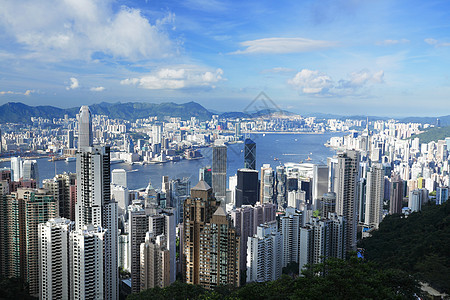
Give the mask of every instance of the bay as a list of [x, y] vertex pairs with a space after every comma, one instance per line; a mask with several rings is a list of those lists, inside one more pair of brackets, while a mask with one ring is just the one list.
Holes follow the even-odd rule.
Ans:
[[[333, 136], [340, 135], [335, 133], [313, 134], [291, 134], [268, 133], [264, 134], [253, 134], [249, 137], [256, 143], [256, 163], [258, 171], [263, 164], [270, 164], [274, 170], [279, 165], [289, 162], [299, 163], [300, 162], [306, 162], [318, 164], [326, 164], [327, 157], [333, 156], [336, 151], [323, 145]], [[205, 157], [198, 160], [184, 160], [177, 162], [170, 162], [162, 164], [134, 165], [123, 163], [111, 165], [111, 170], [116, 169], [124, 169], [128, 171], [128, 189], [134, 189], [145, 188], [150, 180], [155, 188], [161, 188], [162, 176], [167, 176], [171, 179], [187, 177], [191, 179], [191, 186], [194, 186], [198, 181], [199, 168], [211, 165], [212, 157], [212, 153], [211, 148], [204, 148], [200, 150]], [[59, 174], [65, 172], [76, 172], [76, 163], [63, 161], [49, 162], [47, 158], [37, 159], [38, 163], [39, 175], [40, 181], [47, 178], [53, 178], [55, 174]], [[244, 162], [244, 143], [237, 143], [228, 145], [227, 176], [231, 176], [235, 174], [239, 168], [243, 168]], [[10, 162], [1, 162], [0, 167], [10, 167]], [[307, 161], [308, 156], [312, 159]]]

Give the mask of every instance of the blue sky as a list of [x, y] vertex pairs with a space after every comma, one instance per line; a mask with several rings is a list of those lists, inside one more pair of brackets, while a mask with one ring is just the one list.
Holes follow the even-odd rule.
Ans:
[[12, 1], [0, 0], [0, 105], [13, 100], [32, 105], [52, 105], [70, 107], [107, 101], [176, 102], [196, 101], [208, 108], [219, 111], [242, 111], [262, 90], [281, 108], [300, 113], [360, 114], [390, 116], [436, 116], [450, 114], [450, 1], [365, 1], [359, 0], [283, 1], [228, 1], [210, 0], [160, 1], [32, 0]]

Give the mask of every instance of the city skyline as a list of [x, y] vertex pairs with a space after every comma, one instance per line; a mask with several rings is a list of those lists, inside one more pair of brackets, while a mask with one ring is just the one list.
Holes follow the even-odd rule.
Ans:
[[447, 34], [450, 6], [446, 1], [421, 2], [379, 1], [372, 3], [357, 1], [337, 1], [290, 3], [274, 3], [190, 0], [182, 3], [171, 1], [163, 3], [132, 1], [106, 1], [98, 3], [91, 0], [60, 3], [48, 11], [49, 4], [46, 0], [37, 2], [25, 1], [20, 3], [0, 1], [4, 9], [0, 12], [0, 34], [4, 41], [0, 49], [0, 60], [3, 66], [0, 72], [0, 105], [13, 100], [32, 105], [52, 105], [66, 107], [102, 102], [135, 101], [158, 103], [172, 101], [179, 103], [194, 100], [209, 109], [220, 111], [241, 111], [262, 91], [266, 92], [280, 108], [302, 114], [315, 112], [324, 113], [377, 115], [384, 116], [436, 116], [450, 114], [445, 106], [449, 89], [449, 38]]

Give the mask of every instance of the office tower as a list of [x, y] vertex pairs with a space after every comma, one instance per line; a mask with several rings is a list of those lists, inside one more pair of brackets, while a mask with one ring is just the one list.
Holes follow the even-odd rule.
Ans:
[[207, 289], [212, 289], [222, 286], [240, 287], [240, 264], [239, 260], [240, 256], [240, 239], [235, 229], [232, 225], [231, 219], [226, 213], [223, 207], [219, 206], [208, 222], [200, 232], [200, 240], [199, 277], [200, 285]]
[[128, 187], [127, 180], [127, 174], [126, 170], [122, 169], [114, 169], [111, 173], [111, 184], [125, 187], [126, 188]]
[[287, 187], [286, 192], [297, 190], [299, 190], [299, 178], [297, 176], [287, 177]]
[[199, 181], [203, 180], [204, 181], [209, 185], [212, 186], [212, 170], [211, 166], [207, 166], [199, 169]]
[[306, 206], [306, 192], [301, 190], [297, 190], [296, 192], [295, 190], [293, 191], [288, 192], [288, 207], [291, 207], [301, 211], [305, 210]]
[[140, 292], [150, 288], [158, 287], [163, 288], [169, 286], [171, 282], [170, 279], [170, 252], [167, 248], [167, 242], [164, 235], [153, 236], [155, 235], [148, 231], [145, 238], [145, 242], [140, 245]]
[[78, 117], [80, 142], [77, 154], [76, 168], [77, 174], [77, 201], [75, 207], [75, 224], [78, 232], [83, 231], [86, 226], [101, 227], [104, 232], [104, 248], [102, 252], [103, 257], [102, 266], [104, 269], [102, 273], [104, 277], [101, 282], [103, 291], [104, 298], [109, 299], [118, 299], [118, 267], [117, 265], [118, 257], [117, 253], [118, 249], [117, 243], [118, 235], [118, 212], [117, 203], [111, 200], [110, 183], [110, 150], [109, 146], [93, 146], [92, 141], [92, 123], [88, 106], [83, 106], [80, 110]]
[[378, 163], [374, 163], [371, 169], [367, 174], [366, 198], [365, 213], [365, 224], [371, 226], [378, 228], [379, 224], [382, 220], [383, 214], [384, 186], [384, 169], [382, 165]]
[[22, 161], [20, 156], [18, 157], [12, 157], [11, 160], [11, 168], [13, 177], [13, 181], [14, 181], [18, 182], [22, 176]]
[[337, 176], [336, 169], [338, 164], [338, 160], [337, 157], [328, 157], [327, 160], [327, 164], [329, 172], [328, 175], [328, 181], [329, 179], [328, 186], [328, 191], [331, 192], [337, 192]]
[[229, 190], [226, 192], [230, 194], [227, 195], [227, 204], [232, 204], [234, 207], [236, 204], [236, 195], [237, 179], [237, 175], [235, 175], [229, 177], [229, 182], [228, 187], [229, 185]]
[[436, 190], [436, 204], [439, 205], [443, 204], [444, 203], [448, 200], [449, 196], [449, 188], [447, 187], [438, 187]]
[[87, 147], [91, 147], [93, 144], [92, 121], [91, 113], [88, 106], [82, 106], [80, 109], [78, 116], [77, 114], [78, 126], [78, 150], [82, 150], [82, 148]]
[[130, 262], [129, 255], [129, 235], [127, 234], [121, 234], [119, 235], [118, 244], [118, 266], [124, 270], [130, 271], [129, 260]]
[[149, 229], [149, 219], [144, 209], [140, 205], [136, 204], [130, 205], [128, 210], [129, 214], [129, 218], [128, 223], [129, 227], [128, 231], [129, 237], [129, 262], [131, 278], [131, 289], [133, 293], [139, 292], [141, 287], [140, 280], [140, 245], [145, 242], [146, 233]]
[[359, 153], [356, 151], [350, 150], [345, 153], [338, 154], [338, 163], [336, 167], [337, 184], [336, 191], [336, 212], [339, 216], [343, 216], [345, 219], [345, 231], [346, 241], [345, 246], [346, 252], [356, 250], [356, 241], [358, 217], [357, 184], [359, 177], [358, 170], [359, 172]]
[[313, 170], [313, 177], [312, 182], [313, 180], [312, 195], [312, 202], [313, 209], [319, 209], [320, 207], [320, 203], [318, 203], [318, 202], [323, 195], [328, 192], [328, 166], [326, 165], [314, 165]]
[[274, 203], [274, 174], [273, 170], [270, 166], [269, 164], [264, 164], [261, 168], [261, 174], [260, 195], [260, 202], [263, 203]]
[[105, 296], [104, 286], [106, 286], [104, 272], [104, 257], [104, 253], [106, 234], [105, 229], [99, 226], [89, 225], [85, 226], [70, 233], [70, 257], [72, 258], [71, 265], [71, 299], [112, 299]]
[[176, 228], [174, 210], [173, 208], [169, 208], [161, 211], [157, 214], [149, 216], [149, 227], [148, 232], [152, 233], [155, 238], [159, 236], [164, 235], [165, 247], [169, 252], [169, 256], [168, 260], [169, 266], [169, 272], [168, 276], [170, 285], [176, 280]]
[[70, 264], [71, 258], [69, 248], [69, 242], [70, 232], [74, 230], [74, 222], [64, 218], [58, 218], [56, 219], [51, 219], [44, 223], [38, 224], [39, 262], [40, 281], [39, 284], [40, 289], [39, 294], [39, 299], [71, 299], [71, 292], [70, 288], [71, 282]]
[[221, 201], [225, 199], [226, 195], [226, 183], [227, 161], [227, 148], [224, 144], [219, 146], [213, 146], [212, 167], [212, 187], [214, 194], [217, 199]]
[[416, 212], [421, 211], [422, 207], [422, 205], [428, 201], [428, 191], [425, 189], [416, 189], [409, 192], [408, 206], [411, 210], [411, 212]]
[[257, 282], [274, 281], [281, 277], [282, 265], [282, 237], [280, 232], [278, 231], [276, 221], [271, 221], [273, 222], [262, 224], [257, 227], [257, 234], [256, 234], [248, 239], [247, 252], [247, 275], [246, 282]]
[[120, 186], [112, 185], [111, 190], [111, 196], [114, 201], [117, 202], [119, 216], [125, 214], [129, 204], [129, 191], [126, 187]]
[[321, 200], [321, 213], [320, 215], [326, 218], [327, 218], [329, 213], [335, 213], [336, 211], [336, 195], [334, 192], [330, 192], [324, 194]]
[[74, 131], [72, 130], [68, 130], [67, 132], [67, 136], [66, 147], [70, 149], [74, 148]]
[[291, 262], [299, 263], [299, 252], [300, 230], [302, 222], [302, 213], [294, 211], [287, 211], [285, 215], [280, 218], [281, 224], [281, 232], [283, 239], [283, 247], [282, 266], [285, 267]]
[[160, 125], [153, 125], [152, 128], [152, 144], [161, 144], [162, 140], [162, 126]]
[[29, 286], [29, 291], [30, 295], [39, 295], [39, 259], [38, 224], [47, 222], [49, 219], [57, 217], [57, 202], [52, 195], [44, 190], [26, 189], [19, 188], [17, 192], [12, 193], [8, 201], [12, 202], [7, 209], [11, 210], [8, 213], [11, 220], [9, 226], [8, 235], [5, 237], [7, 245], [7, 253], [1, 255], [7, 255], [11, 259], [7, 267], [12, 271], [9, 276], [16, 277], [21, 277]]
[[397, 173], [392, 176], [391, 181], [390, 203], [390, 211], [389, 209], [390, 214], [393, 214], [402, 213], [403, 202], [404, 186], [403, 181], [398, 173]]
[[286, 185], [287, 179], [285, 170], [284, 166], [277, 166], [276, 169], [276, 201], [279, 208], [286, 208], [287, 206], [287, 189]]
[[200, 233], [209, 221], [220, 204], [214, 197], [212, 188], [204, 181], [200, 181], [197, 185], [191, 189], [191, 195], [184, 203], [183, 227], [184, 231], [183, 238], [183, 276], [186, 283], [195, 284], [200, 284]]
[[53, 179], [47, 179], [43, 181], [43, 188], [51, 192], [58, 203], [58, 214], [61, 218], [65, 218], [74, 221], [75, 219], [75, 213], [76, 191], [76, 173], [65, 173], [56, 175]]
[[246, 138], [244, 142], [244, 168], [255, 170], [256, 170], [256, 143], [252, 140], [250, 138]]
[[258, 201], [259, 192], [259, 188], [258, 171], [249, 169], [238, 169], [237, 174], [236, 199], [236, 207], [240, 207], [243, 205], [255, 205]]
[[166, 195], [166, 206], [170, 207], [172, 206], [170, 184], [169, 177], [167, 176], [162, 176], [162, 178], [161, 193], [162, 193]]
[[345, 238], [345, 232], [344, 228], [345, 224], [345, 220], [342, 216], [338, 216], [334, 213], [330, 213], [327, 219], [323, 219], [313, 218], [300, 229], [300, 238], [299, 271], [301, 272], [307, 264], [316, 264], [324, 262], [327, 258], [332, 257], [341, 259], [345, 258], [344, 244]]
[[25, 160], [23, 163], [22, 174], [22, 178], [24, 181], [35, 180], [39, 186], [39, 175], [37, 161], [35, 160]]

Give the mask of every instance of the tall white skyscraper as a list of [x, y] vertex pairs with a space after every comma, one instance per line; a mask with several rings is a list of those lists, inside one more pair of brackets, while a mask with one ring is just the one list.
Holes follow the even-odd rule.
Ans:
[[260, 199], [261, 203], [274, 203], [274, 172], [272, 168], [271, 169], [270, 164], [264, 164], [261, 168], [261, 173], [260, 194]]
[[281, 231], [283, 239], [283, 249], [282, 266], [285, 267], [291, 262], [299, 262], [299, 255], [300, 229], [302, 222], [302, 214], [294, 211], [296, 210], [287, 210], [286, 215], [281, 218]]
[[162, 126], [160, 125], [153, 125], [152, 128], [152, 144], [160, 144], [162, 141]]
[[[217, 199], [221, 201], [225, 200], [226, 194], [226, 182], [227, 160], [227, 146], [223, 145], [213, 146], [212, 167], [212, 185], [213, 191]], [[226, 205], [223, 202], [222, 205]]]
[[335, 175], [337, 180], [336, 191], [336, 213], [345, 218], [345, 230], [346, 240], [345, 247], [346, 251], [356, 251], [358, 214], [358, 185], [357, 185], [359, 177], [359, 163], [360, 157], [357, 151], [350, 150], [345, 153], [339, 153], [337, 159], [338, 161], [335, 167]]
[[80, 150], [84, 147], [89, 147], [93, 145], [92, 119], [91, 114], [91, 113], [88, 106], [82, 106], [80, 109], [78, 116], [77, 114], [78, 126], [78, 150]]
[[22, 160], [20, 156], [18, 157], [12, 157], [11, 160], [11, 167], [13, 179], [13, 181], [19, 181], [19, 180], [22, 176]]
[[106, 296], [105, 292], [110, 292], [105, 290], [106, 282], [106, 276], [104, 276], [104, 265], [105, 261], [104, 257], [105, 239], [105, 229], [99, 226], [87, 225], [70, 233], [70, 255], [72, 259], [71, 266], [71, 289], [72, 299], [113, 299]]
[[74, 229], [74, 222], [64, 218], [49, 219], [46, 223], [42, 223], [38, 225], [39, 255], [39, 266], [40, 280], [39, 289], [40, 299], [62, 299], [67, 300], [71, 298], [70, 288], [72, 277], [70, 271], [70, 261], [72, 257], [69, 254], [69, 240], [70, 234]]
[[282, 246], [283, 246], [281, 233], [277, 229], [276, 221], [272, 221], [272, 222], [259, 225], [257, 228], [257, 234], [248, 238], [247, 245], [247, 279], [246, 277], [247, 282], [259, 282], [272, 281], [277, 279], [281, 276], [282, 266]]
[[105, 299], [118, 299], [118, 223], [118, 212], [117, 203], [111, 199], [110, 184], [110, 148], [107, 146], [93, 146], [92, 141], [92, 126], [91, 115], [88, 107], [84, 106], [80, 110], [78, 117], [79, 123], [79, 134], [80, 138], [76, 164], [77, 182], [77, 200], [75, 208], [75, 214], [76, 228], [78, 232], [88, 226], [101, 227], [104, 232], [104, 247], [102, 252], [103, 260], [103, 270], [102, 275], [104, 278], [101, 282], [103, 286]]
[[375, 163], [367, 174], [366, 196], [365, 207], [365, 218], [364, 223], [370, 226], [375, 226], [373, 227], [378, 228], [379, 224], [382, 220], [383, 212], [384, 184], [384, 169], [381, 163]]

